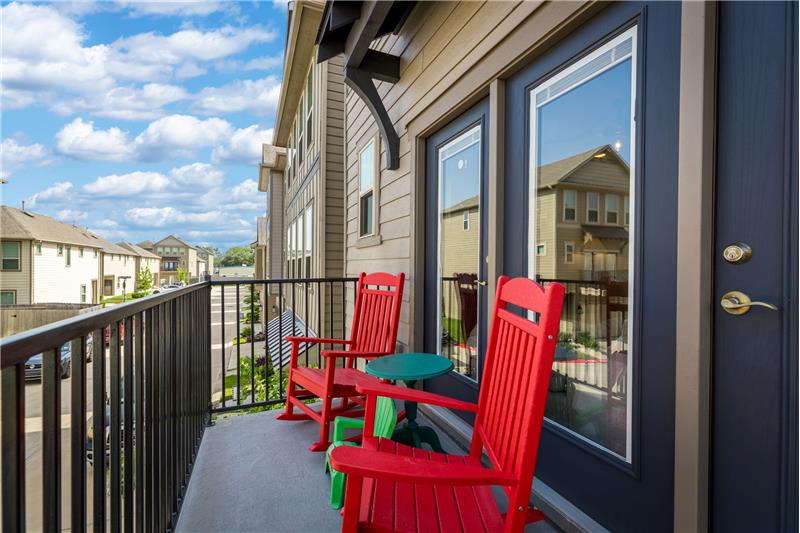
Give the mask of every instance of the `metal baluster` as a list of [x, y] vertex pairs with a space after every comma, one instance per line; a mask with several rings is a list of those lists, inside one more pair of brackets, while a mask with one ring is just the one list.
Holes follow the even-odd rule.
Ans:
[[145, 420], [143, 428], [144, 432], [144, 450], [145, 454], [144, 467], [145, 483], [143, 489], [145, 496], [144, 506], [145, 530], [151, 531], [156, 528], [154, 509], [156, 487], [154, 482], [155, 472], [155, 442], [154, 437], [155, 411], [154, 407], [155, 395], [154, 378], [155, 380], [154, 366], [156, 359], [154, 355], [156, 343], [154, 337], [156, 331], [154, 327], [154, 314], [153, 309], [147, 309], [145, 313], [145, 332], [147, 348], [145, 354], [144, 368], [145, 376]]
[[85, 453], [86, 431], [86, 371], [87, 337], [83, 336], [73, 341], [71, 348], [71, 479], [71, 530], [76, 531], [86, 531], [86, 468]]
[[222, 406], [224, 408], [226, 404], [225, 398], [226, 396], [226, 373], [225, 350], [225, 328], [226, 324], [225, 313], [225, 293], [226, 285], [220, 285], [221, 299], [221, 366], [220, 375], [221, 373]]
[[[291, 331], [292, 331], [291, 335], [297, 335], [296, 322], [296, 307], [295, 303], [296, 289], [295, 281], [293, 280], [289, 283], [291, 284], [292, 306], [291, 305], [292, 313], [292, 326]], [[307, 361], [306, 364], [307, 367]]]
[[[304, 334], [307, 338], [309, 335], [309, 324], [310, 320], [309, 305], [309, 301], [308, 297], [309, 287], [307, 279], [304, 284], [304, 312], [305, 332]], [[304, 354], [306, 365], [307, 367], [309, 365], [309, 361], [308, 352], [310, 348], [310, 343], [306, 343], [304, 349]]]
[[60, 386], [61, 380], [60, 347], [45, 351], [42, 356], [42, 423], [43, 477], [42, 509], [43, 527], [44, 531], [61, 531], [61, 427], [60, 423], [61, 407], [61, 397]]
[[238, 405], [241, 405], [241, 398], [240, 365], [240, 339], [241, 335], [240, 330], [240, 317], [239, 319], [241, 305], [240, 300], [240, 284], [236, 283], [236, 345], [237, 359], [236, 368], [237, 396], [236, 400]]
[[282, 321], [285, 301], [283, 291], [283, 282], [278, 282], [279, 289], [278, 294], [279, 303], [278, 308], [278, 328], [279, 330], [278, 341], [279, 377], [279, 392], [280, 398], [284, 398], [283, 381], [283, 319]]
[[134, 403], [139, 400], [135, 397], [135, 387], [133, 381], [133, 324], [132, 317], [125, 317], [124, 322], [124, 345], [123, 349], [124, 365], [124, 375], [123, 396], [127, 396], [127, 400], [123, 399], [124, 417], [123, 425], [124, 453], [123, 471], [124, 475], [123, 489], [124, 499], [124, 529], [126, 533], [133, 533], [133, 506], [134, 502], [133, 495], [135, 470], [133, 452], [133, 436], [135, 429], [133, 421], [133, 413]]
[[2, 514], [3, 526], [6, 531], [25, 531], [26, 508], [25, 499], [26, 494], [25, 473], [25, 392], [24, 363], [19, 363], [1, 370], [2, 386], [0, 393], [2, 400], [0, 407], [2, 414], [2, 487]]
[[135, 493], [135, 520], [136, 530], [141, 533], [145, 530], [143, 522], [144, 516], [144, 448], [145, 444], [144, 411], [145, 406], [143, 366], [144, 362], [143, 352], [144, 344], [144, 312], [140, 312], [135, 319], [135, 343], [134, 350], [135, 364], [134, 375], [135, 379], [136, 419], [134, 427], [135, 433], [135, 472], [136, 476]]
[[[315, 283], [317, 295], [317, 335], [320, 337], [324, 337], [322, 329], [322, 312], [323, 314], [322, 295], [323, 286], [320, 281], [316, 281]], [[322, 345], [319, 345], [317, 349], [317, 360], [318, 364], [317, 366], [321, 368], [321, 355]]]
[[93, 465], [93, 527], [96, 532], [105, 531], [106, 525], [105, 451], [105, 398], [106, 394], [105, 387], [106, 361], [104, 329], [96, 329], [93, 335], [93, 406], [92, 410], [93, 422], [93, 441], [92, 445]]
[[110, 450], [110, 492], [111, 532], [120, 532], [121, 509], [120, 504], [121, 477], [120, 428], [120, 403], [121, 399], [120, 378], [120, 355], [119, 336], [120, 322], [116, 321], [110, 325]]
[[250, 290], [250, 329], [251, 333], [250, 346], [251, 370], [250, 375], [251, 380], [250, 391], [252, 404], [256, 404], [255, 389], [255, 373], [256, 371], [255, 367], [254, 346], [255, 328], [254, 311], [255, 307], [254, 284], [249, 284]]

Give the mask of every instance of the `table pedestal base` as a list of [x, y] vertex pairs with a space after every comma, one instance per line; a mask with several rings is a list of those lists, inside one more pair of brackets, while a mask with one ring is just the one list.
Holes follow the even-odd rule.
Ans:
[[[418, 404], [415, 402], [405, 401], [406, 423], [395, 431], [392, 436], [392, 440], [410, 446], [417, 448], [421, 448], [423, 443], [429, 444], [433, 450], [440, 453], [444, 453], [438, 436], [433, 428], [425, 426], [419, 426], [416, 421]], [[411, 381], [404, 381], [409, 388], [414, 388], [416, 380]]]

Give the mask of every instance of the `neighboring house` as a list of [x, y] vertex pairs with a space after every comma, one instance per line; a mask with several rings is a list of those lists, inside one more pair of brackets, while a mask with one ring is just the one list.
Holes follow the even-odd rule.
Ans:
[[214, 271], [214, 256], [201, 248], [196, 248], [197, 252], [196, 276], [201, 277], [207, 274], [212, 274]]
[[161, 283], [172, 283], [178, 281], [178, 268], [186, 270], [190, 278], [196, 278], [198, 275], [198, 249], [173, 235], [170, 235], [154, 243], [153, 244], [153, 252], [161, 258], [161, 263], [159, 277]]
[[[339, 58], [321, 64], [317, 63], [315, 41], [324, 3], [302, 0], [291, 4], [288, 20], [286, 52], [281, 89], [272, 144], [264, 146], [258, 189], [268, 192], [267, 223], [268, 258], [265, 271], [271, 278], [278, 274], [277, 254], [283, 249], [283, 278], [339, 278], [343, 273], [344, 221], [344, 134], [342, 130], [345, 103], [344, 98], [343, 66]], [[341, 301], [340, 287], [335, 288], [332, 294], [315, 294], [318, 288], [311, 284], [295, 286], [296, 313], [309, 324], [330, 324], [338, 321], [318, 316], [320, 302], [324, 311], [332, 307], [340, 314], [341, 305], [328, 306], [329, 299]]]
[[[159, 284], [159, 276], [161, 259], [159, 256], [136, 244], [121, 241], [118, 245], [136, 254], [136, 266], [135, 270], [137, 274], [143, 270], [148, 268], [152, 277], [152, 286], [156, 288]], [[140, 290], [137, 282], [136, 290]]]
[[[486, 391], [481, 374], [498, 276], [507, 275], [562, 282], [566, 290], [537, 463], [534, 499], [559, 526], [591, 530], [646, 530], [658, 524], [669, 530], [796, 529], [797, 519], [797, 253], [797, 2], [351, 2], [332, 0], [325, 4], [316, 38], [316, 71], [344, 66], [344, 112], [341, 124], [331, 121], [324, 133], [345, 138], [345, 276], [378, 270], [408, 274], [398, 336], [399, 350], [438, 353], [455, 361], [455, 372], [424, 382], [424, 389], [471, 402]], [[309, 166], [305, 132], [279, 114], [274, 145], [287, 148], [285, 204], [295, 202]], [[291, 75], [294, 64], [308, 58], [298, 38], [310, 6], [299, 1], [291, 14], [283, 94], [293, 117], [304, 86]], [[288, 276], [303, 274], [296, 211], [286, 212]], [[754, 307], [742, 315], [726, 291], [738, 291], [774, 307]], [[421, 406], [432, 421], [461, 434], [453, 414]], [[279, 152], [266, 178], [283, 169]], [[734, 512], [746, 500], [752, 513]], [[353, 309], [353, 296], [349, 291], [345, 309]]]
[[137, 257], [136, 253], [122, 246], [103, 240], [103, 254], [102, 293], [103, 297], [110, 297], [120, 295], [124, 293], [129, 294], [135, 291], [135, 281], [137, 270]]
[[0, 304], [77, 303], [97, 303], [100, 294], [97, 280], [101, 278], [103, 241], [87, 230], [61, 222], [43, 215], [6, 206], [0, 206], [0, 240], [2, 244], [0, 278]]

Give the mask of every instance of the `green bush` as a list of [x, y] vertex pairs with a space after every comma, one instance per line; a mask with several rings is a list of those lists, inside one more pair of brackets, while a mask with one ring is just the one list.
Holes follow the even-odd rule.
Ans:
[[593, 349], [597, 348], [598, 344], [597, 339], [591, 335], [587, 332], [580, 332], [575, 339], [577, 343], [578, 343], [589, 349]]
[[131, 298], [136, 299], [144, 297], [148, 295], [149, 294], [145, 291], [138, 291], [131, 294]]

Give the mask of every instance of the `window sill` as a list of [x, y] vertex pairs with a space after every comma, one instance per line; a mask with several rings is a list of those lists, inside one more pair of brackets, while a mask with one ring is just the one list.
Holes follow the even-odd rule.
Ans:
[[355, 245], [355, 247], [359, 249], [364, 248], [375, 246], [382, 244], [382, 236], [378, 234], [379, 235], [372, 235], [361, 237], [359, 237]]

